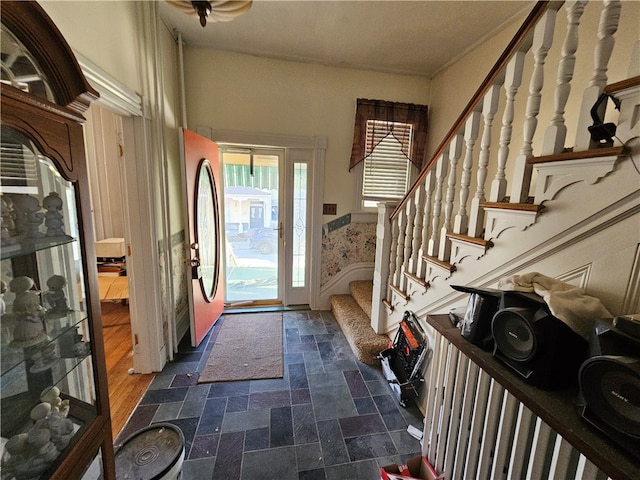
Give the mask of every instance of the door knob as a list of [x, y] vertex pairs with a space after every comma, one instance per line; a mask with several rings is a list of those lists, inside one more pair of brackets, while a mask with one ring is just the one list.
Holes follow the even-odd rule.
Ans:
[[202, 277], [200, 261], [198, 257], [196, 257], [190, 260], [192, 273], [192, 279], [199, 279]]

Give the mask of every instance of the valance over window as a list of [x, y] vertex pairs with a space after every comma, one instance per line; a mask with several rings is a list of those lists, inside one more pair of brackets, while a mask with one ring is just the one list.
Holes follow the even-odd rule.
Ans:
[[[385, 129], [382, 133], [378, 132], [370, 138], [382, 138], [391, 133], [401, 145], [403, 154], [420, 170], [423, 163], [427, 132], [428, 114], [428, 107], [424, 105], [365, 99], [357, 99], [357, 104], [354, 129], [354, 136], [349, 171], [371, 154], [376, 145], [367, 143], [367, 120], [378, 120], [375, 127]], [[413, 133], [413, 143], [406, 129], [400, 129], [395, 132], [393, 122], [411, 124]]]

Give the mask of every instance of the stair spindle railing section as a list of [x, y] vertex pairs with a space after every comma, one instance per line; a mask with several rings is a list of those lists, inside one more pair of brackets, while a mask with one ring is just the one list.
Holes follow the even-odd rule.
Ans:
[[[504, 75], [502, 71], [513, 53], [520, 47], [525, 49], [529, 32], [549, 6], [549, 2], [538, 2], [529, 16], [458, 119], [430, 162], [422, 171], [409, 192], [389, 216], [391, 240], [388, 252], [389, 264], [389, 276], [385, 288], [378, 286], [373, 302], [386, 305], [392, 311], [394, 307], [390, 301], [394, 294], [406, 300], [410, 297], [406, 294], [407, 276], [427, 289], [434, 271], [447, 262], [451, 251], [450, 233], [466, 233], [468, 225], [467, 202], [469, 194], [473, 164], [473, 148], [478, 138], [483, 107], [479, 104], [486, 93], [495, 91], [495, 86]], [[462, 146], [466, 146], [464, 161], [463, 181], [459, 188], [458, 211], [454, 219], [453, 214], [455, 207], [456, 181], [455, 177], [462, 154]], [[495, 101], [487, 100], [490, 106], [484, 114], [485, 124], [496, 113]], [[382, 324], [381, 319], [371, 320], [378, 332]], [[490, 142], [487, 132], [484, 141], [486, 153]], [[437, 264], [427, 265], [424, 259], [429, 259]], [[483, 189], [478, 195], [478, 201], [484, 196]], [[486, 171], [478, 174], [482, 178], [486, 178]], [[521, 70], [513, 76], [521, 75]]]
[[484, 223], [484, 210], [480, 208], [480, 204], [486, 201], [485, 192], [485, 184], [488, 173], [488, 168], [490, 157], [490, 152], [493, 120], [497, 111], [500, 97], [499, 97], [501, 86], [495, 83], [487, 92], [484, 96], [483, 108], [482, 113], [484, 120], [484, 125], [481, 143], [477, 172], [477, 186], [475, 194], [471, 204], [471, 214], [468, 231], [468, 234], [474, 237], [478, 237], [482, 235]]
[[568, 27], [562, 49], [557, 76], [557, 85], [554, 97], [554, 116], [545, 133], [542, 155], [549, 155], [561, 153], [564, 147], [567, 131], [564, 117], [565, 109], [571, 89], [571, 82], [575, 68], [576, 59], [575, 55], [578, 45], [578, 27], [586, 5], [587, 0], [581, 0], [567, 3], [565, 7]]
[[591, 145], [591, 139], [588, 130], [591, 118], [589, 112], [606, 86], [608, 78], [607, 73], [609, 63], [615, 42], [614, 35], [618, 28], [622, 4], [619, 0], [604, 0], [604, 7], [601, 12], [598, 33], [599, 40], [594, 53], [594, 72], [591, 80], [583, 95], [582, 106], [575, 142], [575, 151], [588, 150]]
[[410, 274], [410, 261], [412, 254], [414, 224], [416, 213], [416, 209], [415, 202], [414, 201], [406, 203], [406, 217], [407, 217], [405, 229], [404, 243], [403, 256], [402, 254], [403, 263], [401, 271], [400, 284], [401, 291], [406, 291], [407, 279], [407, 274]]
[[392, 238], [388, 256], [390, 265], [389, 272], [389, 277], [386, 281], [388, 286], [387, 291], [387, 299], [392, 298], [392, 287], [395, 286], [399, 276], [396, 270], [397, 264], [397, 258], [398, 238], [400, 230], [400, 216], [392, 220], [390, 218], [391, 226], [391, 238]]
[[396, 264], [395, 273], [393, 281], [393, 286], [394, 286], [401, 291], [403, 266], [404, 250], [406, 231], [407, 219], [406, 204], [398, 218], [398, 223], [397, 246], [395, 254], [396, 256]]
[[[547, 398], [532, 387], [511, 381], [509, 371], [505, 375], [500, 364], [495, 368], [491, 354], [471, 346], [456, 333], [450, 333], [447, 316], [441, 315], [439, 319], [432, 317], [426, 321], [432, 328], [432, 345], [429, 366], [425, 372], [424, 394], [426, 398], [423, 439], [423, 453], [443, 478], [460, 479], [512, 479], [529, 478], [594, 480], [610, 478], [633, 479], [634, 463], [622, 456], [611, 457], [602, 450], [602, 438], [581, 438], [578, 424], [567, 425], [567, 416], [575, 407]], [[584, 444], [592, 446], [584, 450]]]
[[515, 159], [510, 202], [515, 203], [526, 203], [529, 195], [529, 190], [533, 168], [526, 161], [533, 153], [533, 139], [538, 123], [537, 117], [539, 113], [544, 82], [544, 67], [547, 54], [552, 44], [555, 25], [556, 11], [552, 9], [547, 9], [536, 25], [534, 32], [532, 50], [534, 61], [533, 71], [529, 85], [529, 94], [526, 107], [526, 117], [523, 128], [523, 141], [520, 153]]
[[460, 184], [459, 208], [454, 221], [454, 233], [459, 234], [466, 234], [468, 230], [468, 226], [469, 218], [467, 206], [470, 188], [474, 156], [474, 148], [478, 137], [481, 115], [480, 111], [474, 110], [471, 113], [466, 122], [464, 135], [465, 147], [465, 151]]
[[442, 207], [443, 189], [443, 185], [447, 175], [448, 165], [448, 151], [445, 150], [440, 157], [436, 166], [436, 186], [433, 203], [432, 222], [431, 235], [428, 244], [427, 252], [429, 256], [438, 256], [440, 221]]
[[534, 27], [537, 21], [550, 5], [549, 2], [541, 1], [536, 4], [527, 18], [471, 99], [455, 122], [453, 126], [435, 151], [434, 155], [422, 170], [416, 181], [402, 200], [394, 210], [390, 217], [392, 219], [398, 216], [400, 211], [409, 198], [413, 196], [419, 185], [425, 178], [429, 172], [432, 166], [464, 124], [467, 118], [479, 102], [482, 96], [490, 87], [501, 73], [508, 61], [521, 44], [525, 43], [530, 32]]
[[435, 174], [431, 169], [424, 179], [424, 183], [423, 187], [425, 191], [425, 203], [423, 223], [422, 244], [420, 251], [421, 262], [418, 270], [420, 278], [426, 276], [426, 266], [423, 258], [428, 255], [428, 244], [430, 236], [430, 230], [433, 201], [433, 197], [435, 185]]
[[501, 129], [500, 134], [500, 147], [498, 151], [498, 161], [495, 178], [493, 180], [489, 199], [493, 202], [500, 202], [504, 200], [506, 194], [507, 184], [505, 171], [510, 149], [510, 144], [512, 135], [514, 116], [514, 108], [515, 98], [522, 81], [524, 60], [526, 52], [524, 49], [516, 51], [506, 67], [504, 88], [506, 97]]
[[440, 233], [440, 245], [438, 253], [438, 259], [445, 262], [449, 261], [451, 250], [451, 243], [446, 235], [452, 232], [452, 217], [454, 206], [454, 202], [457, 173], [457, 166], [462, 153], [463, 137], [459, 134], [453, 138], [449, 147], [449, 174], [447, 182], [447, 188], [444, 207], [444, 218], [442, 227]]
[[[387, 250], [375, 259], [388, 258], [389, 274], [384, 285], [378, 289], [372, 301], [387, 307], [387, 316], [396, 307], [405, 308], [414, 294], [427, 291], [438, 278], [448, 279], [466, 257], [481, 258], [492, 245], [497, 235], [506, 229], [502, 219], [508, 217], [506, 228], [528, 228], [542, 210], [542, 206], [533, 204], [532, 190], [539, 190], [541, 175], [533, 176], [535, 155], [549, 156], [568, 155], [565, 143], [569, 134], [564, 113], [569, 104], [575, 113], [581, 108], [580, 116], [569, 117], [578, 131], [573, 152], [583, 152], [593, 147], [590, 138], [580, 139], [580, 135], [589, 135], [590, 110], [606, 87], [609, 64], [620, 20], [621, 0], [592, 1], [586, 16], [587, 0], [538, 2], [474, 94], [406, 195], [394, 209], [389, 204], [384, 207], [388, 224], [379, 225], [378, 241], [390, 235], [392, 240], [384, 242]], [[592, 74], [575, 76], [578, 53], [583, 58], [594, 58]], [[583, 31], [590, 41], [580, 52], [578, 38], [582, 19], [587, 18]], [[371, 321], [379, 329], [392, 327], [391, 323], [379, 318]], [[537, 128], [543, 119], [549, 123], [542, 128]], [[552, 79], [545, 88], [545, 75]], [[575, 91], [569, 103], [572, 84]], [[505, 214], [496, 222], [498, 212]], [[378, 262], [375, 271], [383, 271]]]
[[422, 243], [423, 226], [425, 205], [425, 193], [424, 184], [421, 184], [414, 195], [415, 200], [414, 205], [415, 214], [414, 215], [414, 224], [412, 234], [412, 243], [411, 256], [409, 264], [409, 272], [414, 280], [419, 280], [419, 266], [422, 262], [420, 254]]

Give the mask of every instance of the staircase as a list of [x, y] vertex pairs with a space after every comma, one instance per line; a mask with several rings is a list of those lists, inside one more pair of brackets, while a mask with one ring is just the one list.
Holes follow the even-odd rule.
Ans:
[[[453, 307], [465, 308], [467, 297], [450, 286], [494, 287], [504, 277], [536, 271], [580, 287], [588, 294], [599, 298], [612, 315], [640, 312], [640, 41], [636, 40], [640, 7], [635, 2], [606, 1], [538, 2], [454, 124], [404, 199], [398, 204], [379, 204], [369, 335], [392, 337], [406, 309], [422, 320], [428, 314], [446, 313]], [[543, 412], [530, 411], [527, 400], [516, 395], [463, 354], [438, 331], [425, 323], [431, 354], [423, 372], [425, 384], [419, 407], [425, 415], [423, 453], [446, 478], [571, 478], [593, 480], [604, 478], [637, 478], [628, 475], [638, 464], [607, 445], [606, 451], [598, 451], [578, 438], [566, 439], [558, 432], [563, 425], [550, 423]], [[349, 295], [337, 295], [331, 298], [332, 311], [345, 332], [362, 329], [368, 318], [354, 287]], [[626, 58], [615, 57], [615, 36], [618, 29], [635, 32], [635, 46]], [[629, 65], [626, 77], [610, 80], [607, 75], [610, 64]], [[355, 337], [349, 341], [361, 360], [371, 355]], [[601, 94], [613, 96], [620, 110], [607, 109]], [[590, 125], [602, 130], [605, 136], [591, 135]], [[593, 68], [585, 75], [584, 63], [593, 61]], [[616, 135], [611, 137], [609, 123], [616, 125]]]
[[[536, 271], [579, 286], [602, 301], [613, 315], [640, 311], [639, 245], [640, 91], [640, 40], [636, 41], [629, 57], [616, 57], [614, 48], [617, 29], [633, 29], [624, 22], [636, 23], [639, 7], [627, 17], [621, 14], [633, 4], [614, 0], [599, 2], [538, 2], [438, 147], [404, 199], [398, 204], [379, 204], [375, 264], [370, 314], [362, 312], [363, 301], [334, 296], [330, 301], [338, 322], [362, 324], [368, 316], [373, 332], [392, 338], [405, 310], [411, 310], [420, 317], [430, 313], [446, 313], [453, 307], [464, 307], [467, 296], [451, 289], [451, 284], [493, 288], [502, 277]], [[598, 118], [616, 124], [616, 135], [609, 144], [592, 139], [588, 127], [595, 123], [592, 111], [597, 103]], [[608, 84], [607, 72], [611, 63], [628, 65], [626, 78]], [[604, 92], [617, 99], [619, 111], [598, 100]], [[362, 359], [372, 360], [353, 339], [352, 347]], [[578, 59], [593, 61], [593, 69], [577, 68]], [[600, 19], [595, 25], [580, 25], [586, 17]]]
[[352, 281], [349, 285], [350, 294], [332, 295], [330, 299], [332, 312], [358, 360], [369, 365], [378, 366], [380, 362], [376, 357], [381, 351], [388, 347], [389, 337], [385, 335], [375, 333], [371, 327], [371, 311], [373, 286], [372, 281]]
[[[379, 208], [371, 326], [378, 333], [392, 334], [406, 309], [421, 315], [428, 313], [445, 313], [452, 307], [463, 306], [466, 297], [450, 288], [453, 284], [493, 287], [504, 276], [535, 271], [578, 285], [601, 299], [612, 314], [629, 313], [640, 307], [632, 270], [637, 268], [639, 181], [638, 169], [640, 125], [640, 41], [636, 42], [631, 58], [617, 58], [613, 56], [614, 34], [622, 26], [621, 1], [595, 2], [539, 2], [434, 153], [405, 198], [397, 205], [381, 204]], [[591, 137], [588, 126], [595, 123], [592, 110], [617, 126], [616, 136], [606, 142]], [[608, 64], [614, 61], [629, 65], [627, 79], [607, 84]], [[579, 30], [586, 7], [600, 16], [596, 32]], [[593, 58], [594, 66], [587, 79], [578, 77], [577, 58]], [[603, 92], [612, 96], [620, 106], [619, 112], [598, 101]], [[614, 257], [605, 245], [614, 239], [627, 258]], [[581, 46], [587, 37], [598, 35], [591, 51], [578, 50], [578, 32]]]

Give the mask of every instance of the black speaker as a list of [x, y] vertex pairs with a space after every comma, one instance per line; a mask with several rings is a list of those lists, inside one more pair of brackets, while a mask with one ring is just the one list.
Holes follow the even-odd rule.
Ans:
[[491, 327], [494, 340], [493, 355], [514, 370], [526, 381], [538, 387], [549, 390], [576, 385], [578, 369], [587, 356], [588, 343], [563, 322], [551, 314], [543, 299], [535, 294], [516, 292], [503, 292], [500, 303], [500, 307], [493, 317]]
[[589, 346], [589, 357], [581, 366], [579, 373], [579, 397], [578, 406], [581, 417], [640, 460], [640, 339], [614, 327], [612, 320], [602, 320], [597, 322]]
[[464, 316], [458, 324], [462, 336], [472, 343], [486, 350], [491, 350], [493, 347], [493, 338], [491, 334], [491, 321], [499, 306], [502, 293], [500, 290], [476, 288], [464, 286], [451, 285], [453, 289], [470, 294]]
[[614, 103], [617, 110], [620, 110], [620, 101], [611, 95], [603, 92], [592, 107], [590, 113], [593, 121], [594, 121], [593, 125], [589, 126], [588, 130], [591, 136], [591, 141], [592, 147], [612, 147], [614, 142], [613, 140], [616, 134], [616, 125], [613, 123], [603, 123], [600, 112], [605, 110], [607, 100], [611, 98]]

